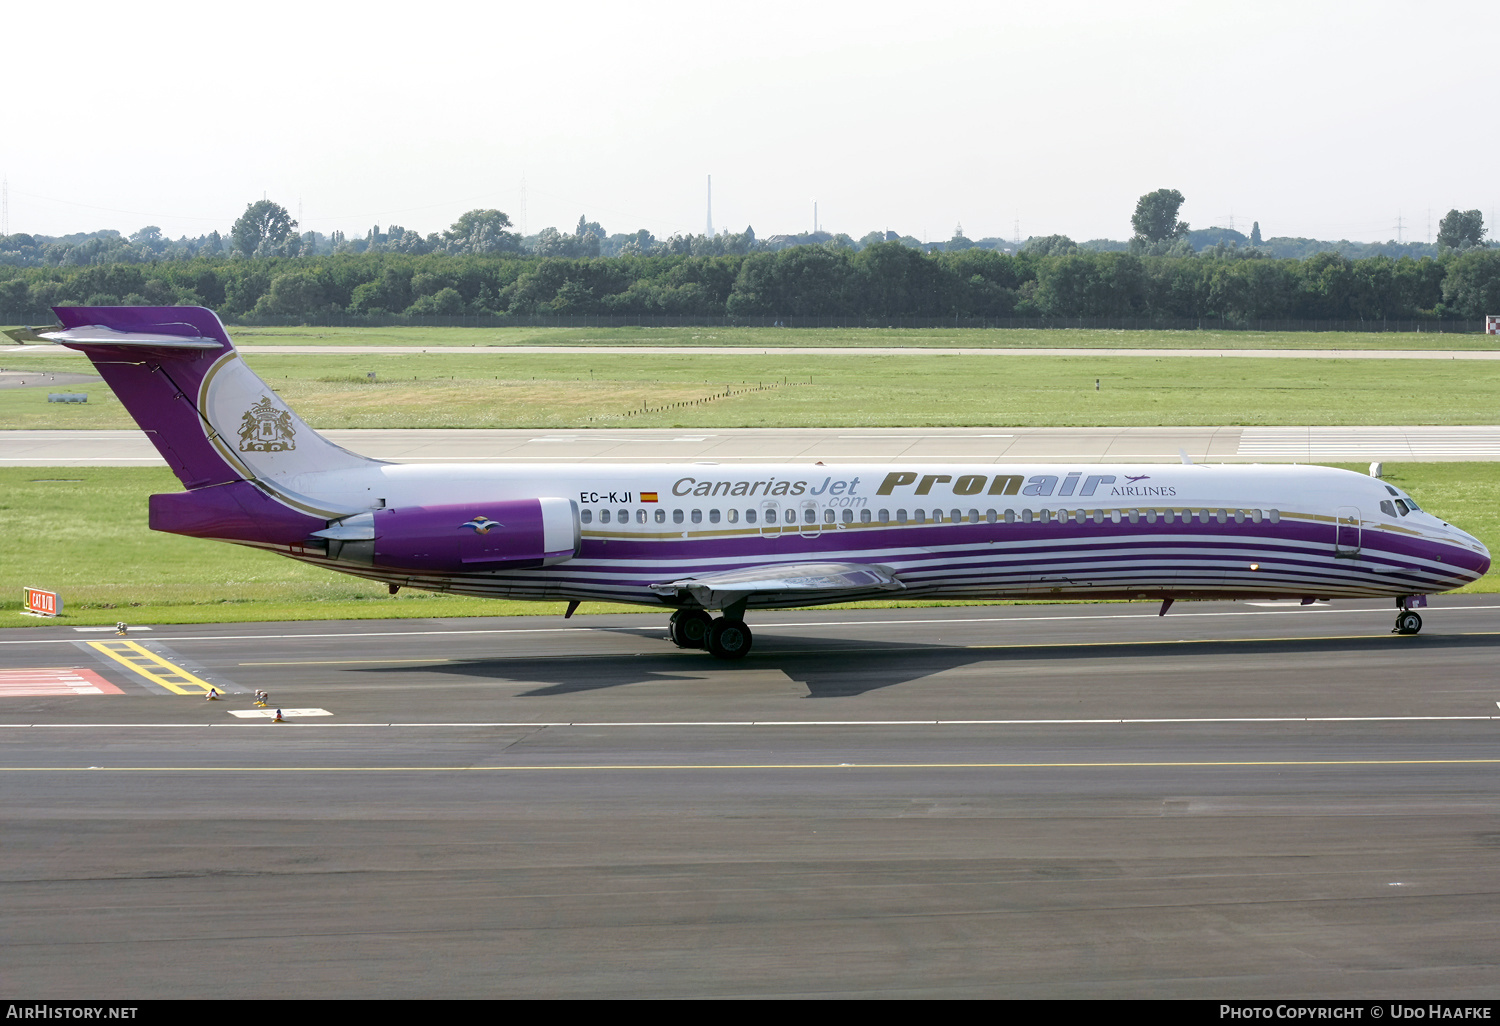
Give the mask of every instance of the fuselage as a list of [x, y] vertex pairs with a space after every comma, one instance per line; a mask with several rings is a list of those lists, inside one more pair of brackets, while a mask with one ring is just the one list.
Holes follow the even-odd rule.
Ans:
[[[675, 576], [823, 560], [880, 565], [896, 575], [910, 598], [1092, 597], [1096, 598], [1357, 597], [1425, 594], [1460, 587], [1487, 572], [1491, 557], [1479, 540], [1417, 508], [1408, 494], [1377, 479], [1341, 470], [1309, 466], [1149, 465], [911, 465], [852, 464], [835, 466], [666, 464], [623, 466], [373, 465], [304, 475], [286, 483], [296, 493], [329, 501], [331, 516], [350, 509], [458, 506], [482, 517], [486, 503], [524, 498], [564, 498], [574, 504], [582, 543], [574, 557], [550, 566], [483, 572], [405, 571], [339, 561], [313, 548], [291, 546], [287, 555], [386, 583], [481, 596], [674, 604], [650, 587]], [[751, 607], [815, 604], [823, 598], [757, 595], [748, 600]]]
[[239, 357], [215, 314], [194, 307], [56, 308], [61, 324], [36, 336], [84, 351], [173, 469], [187, 491], [151, 497], [153, 529], [249, 544], [388, 584], [483, 596], [579, 601], [598, 599], [683, 608], [720, 608], [741, 633], [744, 608], [807, 605], [901, 595], [914, 598], [1087, 597], [1091, 598], [1344, 597], [1415, 596], [1461, 587], [1488, 571], [1490, 555], [1478, 540], [1419, 509], [1407, 494], [1373, 477], [1313, 466], [903, 464], [830, 466], [697, 464], [399, 465], [370, 459], [339, 448], [306, 424]]

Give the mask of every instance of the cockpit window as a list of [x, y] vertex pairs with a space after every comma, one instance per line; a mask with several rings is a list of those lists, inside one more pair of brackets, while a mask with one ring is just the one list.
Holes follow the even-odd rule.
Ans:
[[1409, 496], [1404, 498], [1406, 503], [1412, 511], [1420, 511], [1420, 507]]
[[1406, 503], [1402, 499], [1398, 498], [1394, 502], [1395, 506], [1403, 517], [1408, 515], [1410, 511]]
[[1391, 496], [1399, 496], [1399, 492], [1394, 488], [1388, 485], [1386, 485], [1387, 490]]
[[1395, 508], [1390, 500], [1381, 500], [1379, 503], [1380, 509], [1387, 515], [1393, 518], [1398, 517]]

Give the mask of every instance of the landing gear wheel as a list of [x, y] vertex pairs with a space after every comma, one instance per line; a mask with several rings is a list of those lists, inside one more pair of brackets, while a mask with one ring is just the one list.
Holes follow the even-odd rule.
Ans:
[[720, 659], [729, 660], [741, 659], [750, 651], [753, 641], [752, 633], [743, 621], [722, 617], [713, 620], [709, 631], [707, 647], [711, 654]]
[[669, 638], [677, 648], [702, 649], [707, 647], [709, 630], [714, 619], [704, 610], [679, 610], [671, 616], [669, 623]]
[[1422, 626], [1422, 621], [1420, 616], [1414, 612], [1406, 611], [1399, 614], [1397, 618], [1394, 633], [1406, 635], [1413, 635], [1418, 633]]

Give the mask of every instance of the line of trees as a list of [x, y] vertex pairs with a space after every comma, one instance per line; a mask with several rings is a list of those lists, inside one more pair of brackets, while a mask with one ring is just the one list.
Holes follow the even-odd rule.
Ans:
[[571, 233], [551, 226], [523, 239], [504, 212], [493, 209], [469, 210], [445, 231], [424, 235], [398, 225], [372, 226], [363, 238], [348, 238], [342, 233], [297, 232], [298, 225], [285, 208], [267, 199], [250, 203], [225, 237], [215, 230], [197, 238], [168, 239], [157, 226], [147, 226], [128, 236], [112, 230], [52, 238], [21, 233], [0, 237], [0, 267], [87, 266], [115, 263], [148, 263], [220, 257], [246, 260], [388, 253], [412, 255], [527, 255], [537, 257], [586, 258], [620, 256], [740, 256], [808, 246], [858, 251], [892, 242], [927, 253], [957, 253], [974, 249], [1035, 256], [1061, 256], [1076, 252], [1128, 252], [1138, 256], [1189, 256], [1206, 253], [1218, 259], [1304, 258], [1320, 252], [1336, 252], [1353, 259], [1375, 256], [1437, 256], [1483, 247], [1486, 232], [1480, 210], [1450, 211], [1441, 221], [1436, 245], [1398, 242], [1374, 243], [1329, 242], [1287, 237], [1262, 238], [1258, 222], [1247, 236], [1231, 228], [1192, 229], [1177, 217], [1185, 198], [1178, 190], [1160, 189], [1141, 197], [1131, 220], [1134, 235], [1126, 241], [1095, 239], [1079, 243], [1063, 235], [1032, 237], [1024, 243], [996, 238], [968, 239], [960, 224], [946, 242], [926, 242], [890, 231], [873, 231], [858, 239], [823, 231], [758, 238], [753, 228], [710, 235], [673, 235], [660, 240], [647, 230], [611, 234], [582, 214]]
[[1301, 260], [1240, 259], [1231, 255], [1159, 256], [1071, 249], [1010, 255], [980, 248], [928, 254], [891, 240], [854, 250], [826, 244], [720, 256], [676, 254], [605, 257], [543, 257], [514, 253], [375, 253], [251, 259], [202, 256], [183, 260], [70, 267], [0, 268], [0, 320], [44, 323], [53, 305], [202, 304], [231, 319], [288, 319], [322, 323], [401, 316], [411, 319], [465, 316], [512, 317], [603, 315], [754, 318], [831, 317], [873, 324], [885, 319], [1126, 318], [1135, 320], [1222, 319], [1227, 321], [1476, 318], [1500, 311], [1500, 249], [1449, 250], [1441, 259], [1350, 258], [1326, 252]]

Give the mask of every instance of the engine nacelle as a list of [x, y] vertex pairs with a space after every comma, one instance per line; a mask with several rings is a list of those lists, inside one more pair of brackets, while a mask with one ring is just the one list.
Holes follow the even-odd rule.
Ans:
[[312, 535], [327, 540], [330, 557], [377, 566], [414, 570], [476, 571], [531, 568], [559, 563], [577, 555], [581, 545], [581, 529], [576, 505], [572, 500], [550, 497], [457, 505], [384, 508], [345, 518]]

